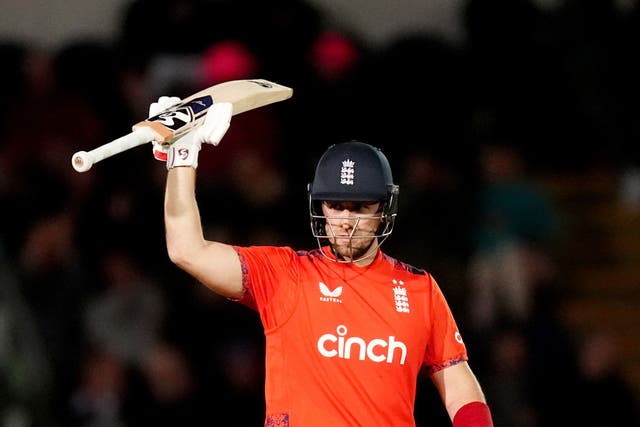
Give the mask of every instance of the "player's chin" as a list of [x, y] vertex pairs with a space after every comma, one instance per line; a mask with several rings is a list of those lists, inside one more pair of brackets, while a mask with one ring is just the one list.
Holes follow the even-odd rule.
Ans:
[[332, 244], [335, 252], [342, 257], [348, 259], [356, 259], [363, 255], [367, 251], [370, 246], [371, 242], [369, 239], [365, 240], [351, 239], [336, 239]]

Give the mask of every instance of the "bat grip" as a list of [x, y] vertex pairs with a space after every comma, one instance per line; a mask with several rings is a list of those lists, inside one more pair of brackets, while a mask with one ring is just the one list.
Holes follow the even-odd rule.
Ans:
[[150, 129], [146, 127], [141, 127], [128, 134], [87, 152], [88, 151], [79, 151], [74, 154], [71, 161], [73, 168], [78, 172], [86, 172], [96, 163], [107, 158], [148, 142], [152, 141], [155, 137], [155, 133]]

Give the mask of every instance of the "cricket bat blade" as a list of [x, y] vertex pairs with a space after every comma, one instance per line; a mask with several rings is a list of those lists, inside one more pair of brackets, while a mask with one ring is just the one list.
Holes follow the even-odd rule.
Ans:
[[241, 113], [290, 98], [294, 92], [291, 88], [263, 79], [244, 79], [224, 82], [204, 89], [182, 100], [177, 104], [158, 114], [139, 122], [132, 126], [132, 132], [108, 143], [89, 151], [79, 151], [74, 154], [71, 161], [73, 168], [79, 172], [86, 172], [96, 163], [114, 155], [154, 140], [164, 143], [171, 143], [194, 128], [202, 123], [209, 108], [216, 102], [230, 102], [233, 107], [233, 115]]

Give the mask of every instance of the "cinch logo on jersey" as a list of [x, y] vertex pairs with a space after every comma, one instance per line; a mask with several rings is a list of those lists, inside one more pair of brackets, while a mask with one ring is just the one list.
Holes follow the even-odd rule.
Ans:
[[336, 287], [332, 292], [324, 282], [319, 282], [319, 287], [321, 294], [320, 300], [326, 302], [331, 302], [342, 303], [342, 300], [338, 297], [340, 297], [342, 293], [343, 287], [341, 286]]
[[386, 339], [374, 339], [368, 342], [362, 338], [357, 336], [351, 337], [347, 336], [348, 328], [343, 325], [339, 325], [336, 329], [337, 336], [330, 333], [322, 335], [317, 342], [317, 348], [321, 355], [328, 358], [350, 359], [355, 358], [359, 360], [369, 360], [379, 363], [385, 361], [389, 363], [399, 362], [403, 366], [407, 355], [407, 347], [402, 341], [396, 341], [395, 336], [390, 336]]

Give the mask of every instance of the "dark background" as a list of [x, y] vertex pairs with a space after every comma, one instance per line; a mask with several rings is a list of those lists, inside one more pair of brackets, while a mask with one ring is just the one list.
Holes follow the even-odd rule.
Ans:
[[[371, 43], [343, 21], [338, 27], [323, 9], [303, 1], [272, 2], [183, 0], [135, 0], [125, 6], [113, 41], [86, 36], [49, 49], [7, 36], [0, 40], [0, 207], [0, 426], [87, 426], [196, 425], [254, 426], [263, 424], [263, 337], [256, 314], [211, 294], [169, 263], [164, 246], [162, 204], [165, 167], [153, 158], [150, 146], [141, 146], [102, 162], [80, 175], [70, 165], [72, 153], [98, 146], [127, 133], [131, 125], [146, 117], [149, 103], [164, 94], [184, 97], [213, 83], [238, 78], [265, 78], [294, 88], [293, 99], [236, 116], [220, 147], [204, 146], [200, 156], [198, 198], [207, 237], [237, 244], [269, 244], [313, 248], [305, 191], [318, 157], [329, 144], [358, 139], [380, 147], [388, 155], [400, 190], [400, 211], [395, 232], [382, 247], [388, 254], [432, 272], [445, 292], [469, 349], [470, 363], [485, 388], [497, 425], [530, 426], [576, 425], [597, 427], [637, 425], [640, 367], [637, 306], [640, 301], [640, 162], [638, 114], [640, 4], [631, 1], [625, 9], [610, 0], [565, 1], [545, 10], [526, 0], [468, 0], [461, 5], [460, 22], [465, 37], [455, 43], [429, 29], [400, 32], [384, 43]], [[416, 417], [418, 426], [449, 425], [428, 377], [419, 381]], [[507, 299], [508, 288], [487, 296], [478, 292], [479, 270], [492, 275], [488, 282], [523, 286], [528, 299], [523, 310]], [[516, 252], [500, 252], [506, 242], [518, 245]]]

